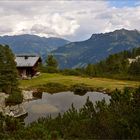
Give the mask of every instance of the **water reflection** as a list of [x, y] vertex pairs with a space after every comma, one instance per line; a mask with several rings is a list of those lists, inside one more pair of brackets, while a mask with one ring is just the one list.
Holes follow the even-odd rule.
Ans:
[[30, 107], [32, 108], [30, 108], [32, 112], [36, 113], [41, 114], [45, 112], [53, 113], [58, 112], [59, 112], [59, 109], [56, 107], [52, 105], [48, 104], [44, 104], [46, 103], [42, 104], [36, 104], [32, 106]]
[[74, 94], [77, 95], [82, 96], [86, 94], [88, 92], [86, 91], [74, 91]]
[[87, 92], [85, 95], [81, 96], [73, 94], [73, 92], [60, 92], [62, 93], [53, 94], [43, 93], [42, 95], [42, 99], [35, 100], [24, 103], [24, 106], [28, 113], [28, 115], [24, 120], [26, 124], [27, 124], [36, 120], [40, 117], [44, 117], [50, 115], [50, 113], [52, 117], [58, 116], [56, 115], [59, 113], [63, 113], [68, 110], [71, 106], [72, 102], [75, 108], [76, 107], [78, 109], [82, 107], [85, 104], [87, 97], [94, 103], [103, 99], [105, 99], [106, 102], [109, 103], [110, 98], [111, 97], [106, 94], [104, 94], [97, 92]]

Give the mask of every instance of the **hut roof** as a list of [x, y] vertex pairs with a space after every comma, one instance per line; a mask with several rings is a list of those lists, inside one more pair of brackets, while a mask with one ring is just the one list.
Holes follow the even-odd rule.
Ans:
[[41, 59], [39, 56], [35, 55], [16, 55], [16, 59], [15, 60], [18, 68], [19, 67], [33, 67], [37, 62], [38, 61]]

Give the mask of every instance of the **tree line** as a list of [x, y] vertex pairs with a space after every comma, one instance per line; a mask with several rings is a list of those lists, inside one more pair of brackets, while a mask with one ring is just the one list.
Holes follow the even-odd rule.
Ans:
[[125, 51], [115, 54], [109, 56], [109, 57], [102, 61], [96, 64], [89, 64], [85, 69], [85, 71], [88, 75], [93, 76], [100, 76], [109, 77], [120, 78], [136, 80], [140, 80], [140, 58], [139, 58], [135, 61], [131, 63], [129, 62], [128, 58], [134, 59], [138, 56], [140, 56], [140, 48], [135, 48], [131, 51]]
[[140, 56], [140, 48], [134, 48], [133, 50], [129, 51], [124, 51], [119, 53], [113, 54], [109, 56], [104, 60], [100, 61], [99, 63], [93, 64], [89, 64], [85, 67], [82, 68], [68, 69], [59, 70], [60, 73], [67, 75], [77, 75], [81, 76], [98, 77], [103, 77], [119, 79], [136, 80], [140, 80], [140, 58], [139, 58], [135, 61], [131, 63], [130, 63], [128, 59], [134, 59], [138, 56]]

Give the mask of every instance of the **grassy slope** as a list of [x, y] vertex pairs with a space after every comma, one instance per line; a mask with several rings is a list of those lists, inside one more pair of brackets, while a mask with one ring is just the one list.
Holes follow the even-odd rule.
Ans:
[[59, 74], [52, 74], [42, 73], [44, 74], [40, 74], [42, 75], [36, 78], [34, 78], [30, 80], [23, 80], [20, 82], [20, 86], [23, 90], [24, 89], [32, 87], [39, 87], [37, 86], [41, 85], [51, 82], [59, 83], [65, 85], [69, 87], [74, 84], [80, 83], [84, 83], [90, 86], [97, 88], [103, 88], [112, 90], [116, 88], [121, 89], [123, 89], [125, 87], [136, 87], [140, 85], [140, 82], [136, 81], [130, 81], [118, 80], [103, 78], [91, 78], [93, 79], [81, 77], [75, 76], [67, 76]]

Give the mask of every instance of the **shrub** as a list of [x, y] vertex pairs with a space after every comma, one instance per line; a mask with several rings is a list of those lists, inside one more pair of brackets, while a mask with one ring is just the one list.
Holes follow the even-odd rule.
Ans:
[[58, 69], [50, 66], [51, 67], [41, 66], [39, 69], [40, 72], [45, 73], [58, 73], [60, 71]]
[[11, 94], [10, 94], [8, 98], [6, 100], [6, 105], [13, 105], [22, 103], [23, 99], [23, 94], [22, 96], [21, 92], [15, 92]]
[[66, 75], [70, 75], [79, 76], [83, 75], [79, 70], [73, 69], [64, 69], [62, 72], [62, 74]]
[[42, 91], [38, 89], [39, 90], [35, 90], [33, 93], [33, 97], [38, 98], [42, 98]]
[[50, 93], [56, 93], [64, 91], [67, 91], [68, 89], [68, 87], [62, 84], [54, 82], [51, 82], [44, 84], [37, 87], [37, 90], [41, 92], [46, 91]]
[[57, 69], [53, 67], [47, 67], [46, 70], [47, 73], [58, 73], [59, 72], [58, 69]]
[[72, 85], [71, 90], [72, 92], [73, 90], [74, 94], [82, 95], [86, 94], [86, 92], [91, 90], [91, 89], [88, 85], [82, 83], [78, 84]]
[[68, 88], [64, 85], [59, 83], [51, 82], [49, 83], [47, 83], [46, 86], [48, 90], [48, 92], [53, 93], [62, 92], [60, 91], [64, 91]]

